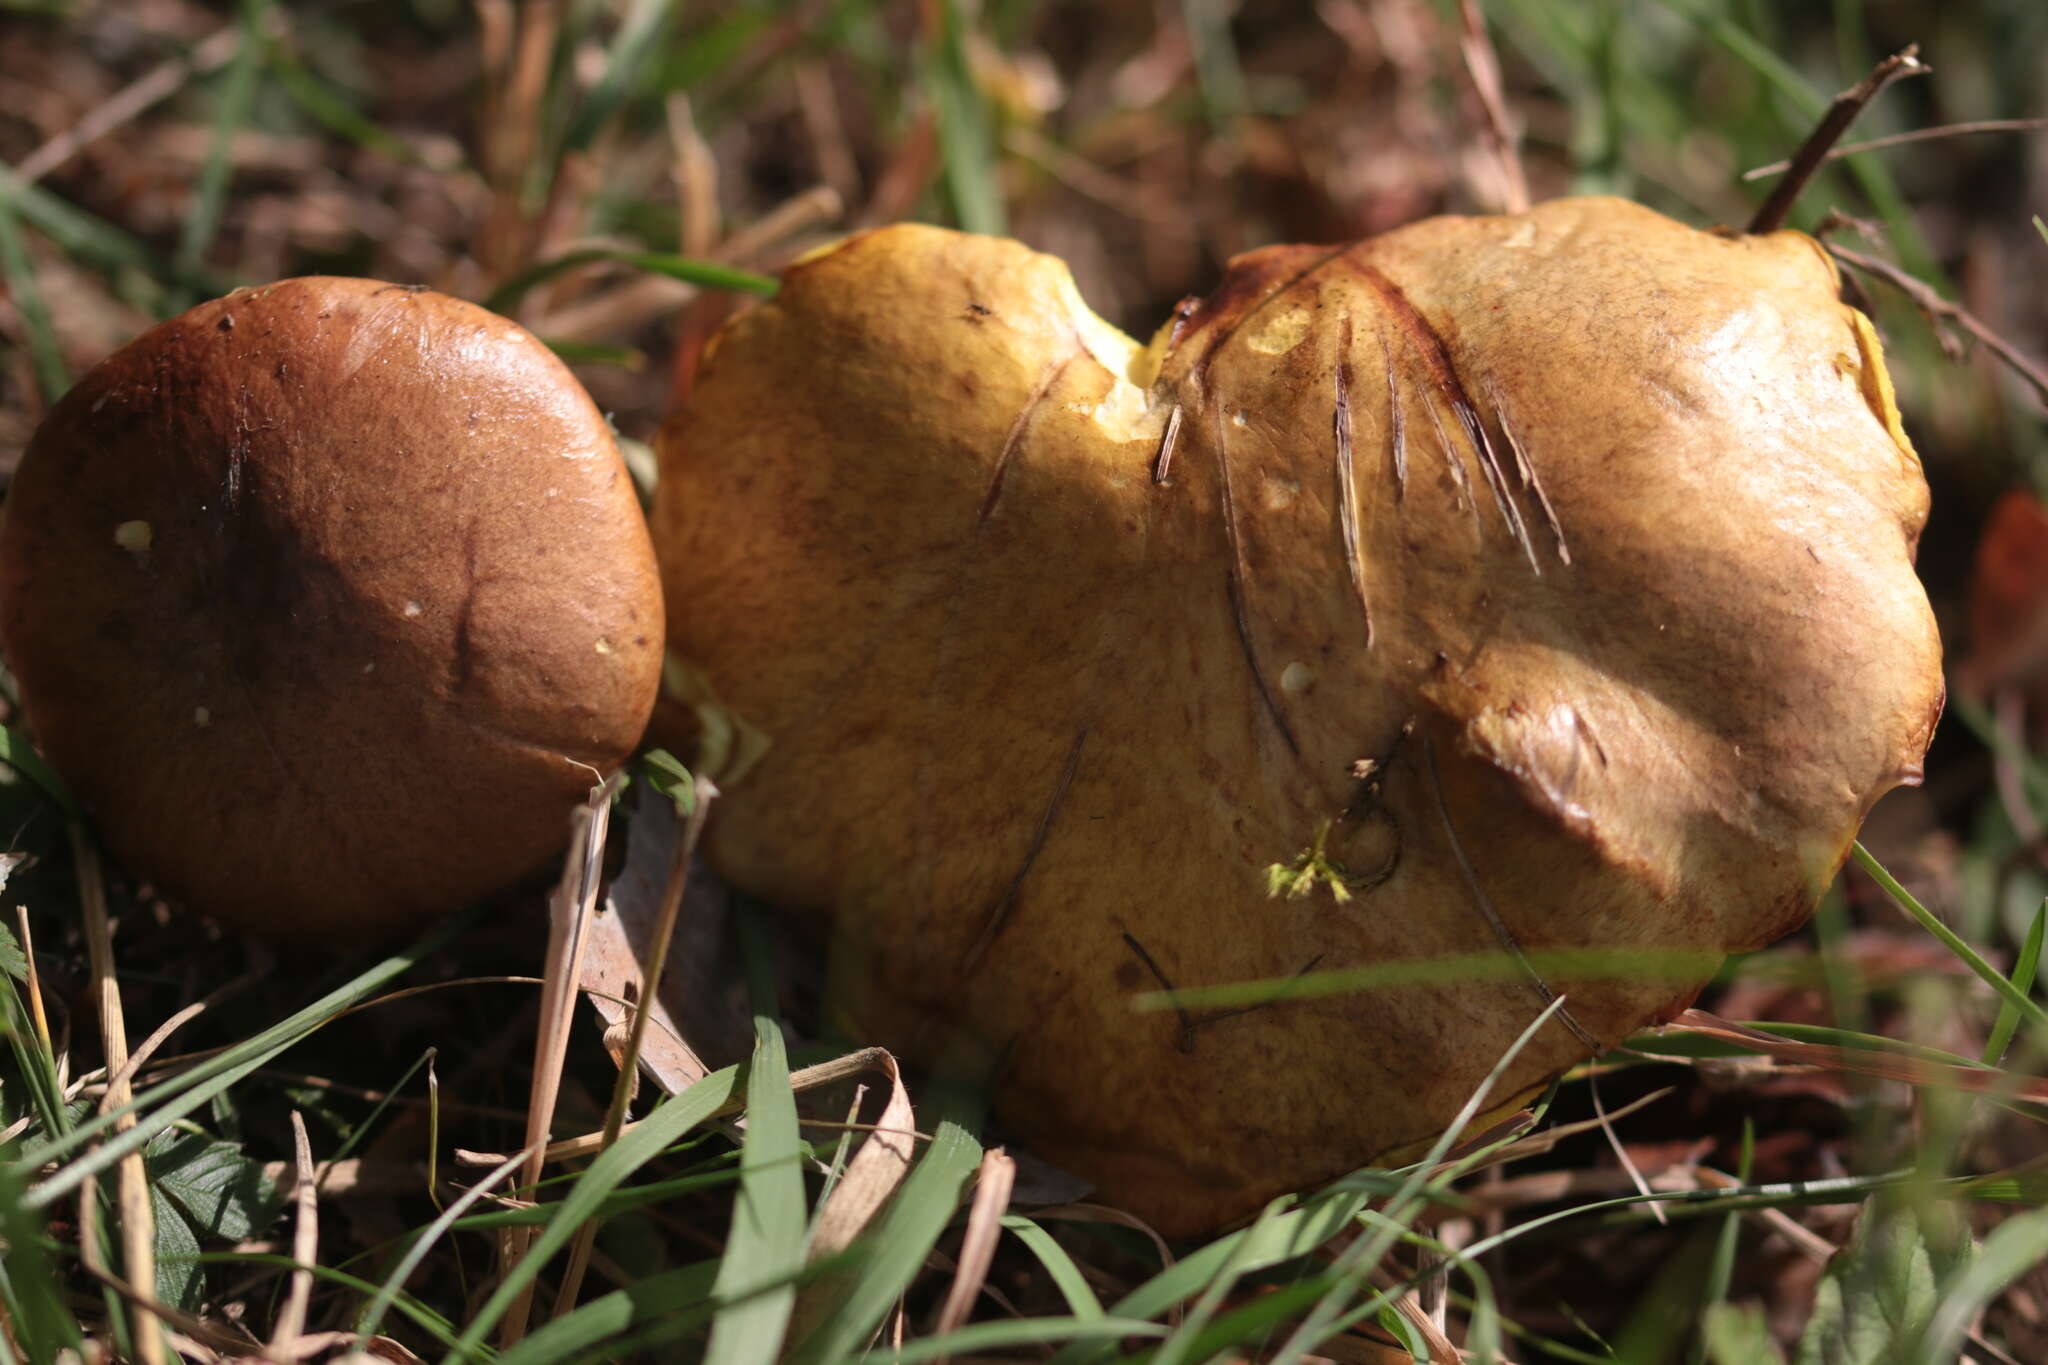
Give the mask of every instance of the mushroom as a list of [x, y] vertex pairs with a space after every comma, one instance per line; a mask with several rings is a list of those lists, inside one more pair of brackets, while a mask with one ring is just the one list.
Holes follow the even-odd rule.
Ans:
[[[740, 888], [831, 922], [835, 1008], [858, 1034], [929, 1062], [985, 1057], [997, 1110], [1033, 1146], [1171, 1234], [1241, 1218], [1269, 1197], [1409, 1152], [1442, 1131], [1523, 1030], [1561, 998], [1495, 1092], [1497, 1118], [1576, 1062], [1685, 1007], [1727, 952], [1759, 948], [1807, 918], [1879, 793], [1915, 779], [1942, 701], [1937, 635], [1911, 562], [1928, 497], [1867, 320], [1839, 300], [1833, 265], [1805, 235], [1712, 235], [1615, 199], [1576, 199], [1508, 217], [1436, 218], [1344, 248], [1281, 246], [1246, 254], [1142, 348], [1087, 312], [1063, 264], [1011, 242], [907, 226], [867, 232], [792, 267], [777, 297], [729, 326], [663, 438], [655, 524], [675, 649], [693, 665], [697, 706], [756, 726], [768, 744], [726, 791], [706, 838], [713, 863]], [[1189, 991], [1245, 981], [1265, 986], [1227, 1006]], [[1175, 1009], [1138, 1012], [1135, 998], [1173, 988]]]
[[523, 328], [473, 305], [423, 289], [355, 279], [303, 278], [236, 292], [157, 326], [95, 367], [51, 410], [19, 465], [0, 528], [0, 628], [30, 729], [123, 863], [168, 893], [228, 922], [278, 938], [378, 937], [491, 892], [535, 869], [565, 842], [570, 809], [637, 744], [657, 690], [663, 637], [659, 585], [644, 518], [606, 422], [562, 363]]

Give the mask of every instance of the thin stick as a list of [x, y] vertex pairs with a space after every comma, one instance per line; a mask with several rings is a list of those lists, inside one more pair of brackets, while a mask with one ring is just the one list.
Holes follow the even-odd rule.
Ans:
[[[1601, 1097], [1598, 1073], [1589, 1073], [1586, 1078], [1597, 1121], [1620, 1166], [1628, 1175], [1638, 1191], [1646, 1196], [1651, 1193], [1651, 1188], [1617, 1132]], [[1659, 1225], [1669, 1225], [1669, 1216], [1658, 1201], [1651, 1201], [1649, 1207]]]
[[1498, 57], [1488, 35], [1478, 0], [1459, 0], [1463, 29], [1460, 42], [1461, 52], [1484, 116], [1482, 126], [1484, 140], [1499, 166], [1503, 206], [1509, 214], [1525, 212], [1531, 204], [1527, 180], [1519, 158], [1516, 135], [1511, 129], [1504, 96]]
[[[2048, 130], [2048, 118], [2024, 118], [1969, 121], [1913, 130], [1874, 139], [1840, 145], [1828, 151], [1824, 160], [1831, 161], [1865, 152], [1879, 150], [1926, 141], [1970, 135]], [[1746, 182], [1767, 178], [1788, 171], [1793, 163], [1789, 159], [1745, 171], [1740, 178]]]
[[1800, 193], [1825, 162], [1828, 153], [1864, 109], [1892, 82], [1907, 76], [1928, 74], [1931, 69], [1917, 59], [1917, 45], [1911, 45], [1881, 62], [1862, 81], [1837, 96], [1811, 134], [1790, 159], [1785, 177], [1758, 209], [1744, 231], [1753, 234], [1775, 231], [1783, 225]]
[[1921, 311], [1932, 319], [1944, 320], [1968, 332], [2035, 389], [2044, 402], [2048, 402], [2048, 369], [2010, 344], [1966, 309], [1944, 298], [1926, 283], [1894, 264], [1829, 242], [1825, 248], [1838, 260], [1854, 269], [1883, 280], [1905, 294]]
[[[587, 936], [585, 930], [599, 893], [611, 798], [618, 785], [617, 776], [591, 789], [585, 804], [574, 813], [569, 855], [550, 903], [550, 926], [525, 1132], [526, 1160], [520, 1183], [521, 1189], [534, 1185], [543, 1173], [539, 1154], [550, 1136], [577, 998], [576, 986]], [[533, 1300], [530, 1286], [509, 1308], [501, 1332], [501, 1343], [508, 1346], [523, 1338]], [[526, 1253], [538, 1232], [534, 1227], [511, 1228], [504, 1244], [504, 1262], [508, 1272]]]
[[[70, 834], [83, 911], [92, 978], [106, 1061], [110, 1074], [118, 1080], [130, 1057], [112, 949], [103, 875], [97, 852], [83, 826], [73, 823]], [[155, 1226], [144, 1160], [139, 1150], [120, 1161], [118, 1187], [125, 1277], [144, 1293], [155, 1286], [154, 1238]], [[144, 1365], [163, 1365], [167, 1358], [159, 1322], [154, 1313], [140, 1303], [131, 1303], [131, 1325], [135, 1349]], [[109, 1086], [102, 1108], [117, 1109], [127, 1105], [132, 1097], [126, 1080]], [[131, 1113], [115, 1123], [116, 1133], [132, 1129], [137, 1121]]]
[[[633, 1007], [632, 1021], [598, 1149], [602, 1153], [619, 1138], [633, 1091], [640, 1054], [688, 882], [690, 864], [710, 806], [718, 794], [715, 784], [701, 774], [694, 777], [694, 800], [681, 837], [675, 843], [655, 933], [641, 967], [641, 989]], [[553, 1314], [558, 1317], [574, 1305], [588, 1264], [600, 1220], [592, 1218], [580, 1228], [555, 1300]]]
[[297, 1213], [293, 1246], [294, 1268], [284, 1305], [277, 1320], [269, 1346], [272, 1356], [286, 1357], [304, 1330], [313, 1282], [313, 1272], [318, 1263], [318, 1180], [302, 1115], [296, 1108], [291, 1115], [295, 1146]]

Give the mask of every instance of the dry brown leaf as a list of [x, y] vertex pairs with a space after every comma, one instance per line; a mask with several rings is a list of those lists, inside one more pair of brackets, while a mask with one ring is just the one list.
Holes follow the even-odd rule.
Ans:
[[[719, 1007], [730, 1003], [734, 976], [719, 973], [726, 891], [714, 876], [692, 876], [680, 908], [667, 969], [652, 1005], [640, 1059], [641, 1071], [667, 1094], [679, 1094], [711, 1070], [697, 1048], [707, 1047], [720, 1067], [745, 1057], [748, 1016]], [[577, 983], [607, 1028], [606, 1038], [616, 1064], [620, 1056], [609, 1040], [630, 1023], [629, 1003], [642, 995], [640, 961], [656, 924], [675, 840], [681, 833], [672, 803], [645, 782], [633, 788], [634, 809], [623, 868], [606, 890], [602, 912], [591, 919]]]

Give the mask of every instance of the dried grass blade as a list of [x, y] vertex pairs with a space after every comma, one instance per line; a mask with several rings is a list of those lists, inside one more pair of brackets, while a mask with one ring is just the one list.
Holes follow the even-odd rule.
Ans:
[[738, 1084], [738, 1068], [728, 1068], [712, 1074], [685, 1093], [663, 1102], [648, 1118], [606, 1148], [574, 1184], [526, 1257], [516, 1266], [472, 1318], [444, 1360], [444, 1365], [454, 1365], [479, 1356], [483, 1341], [498, 1326], [514, 1300], [522, 1295], [549, 1258], [563, 1249], [588, 1223], [606, 1197], [631, 1174], [732, 1101]]
[[31, 362], [44, 403], [54, 403], [70, 386], [69, 370], [38, 282], [35, 267], [23, 238], [15, 211], [15, 189], [0, 179], [0, 275], [26, 333]]
[[2003, 1096], [2038, 1104], [2048, 1104], [2048, 1079], [2025, 1077], [1993, 1069], [1943, 1064], [1915, 1057], [1860, 1050], [1788, 1039], [1721, 1018], [1699, 1009], [1688, 1009], [1664, 1028], [1667, 1033], [1689, 1034], [1725, 1042], [1788, 1064], [1877, 1077], [1913, 1085], [1944, 1086], [1972, 1093]]
[[697, 127], [690, 102], [685, 92], [677, 91], [668, 95], [665, 110], [673, 155], [679, 221], [678, 250], [684, 256], [705, 256], [713, 250], [719, 238], [721, 206], [719, 201], [717, 163], [713, 151]]
[[19, 184], [33, 184], [98, 139], [115, 130], [182, 88], [192, 77], [216, 70], [235, 55], [241, 44], [241, 27], [232, 23], [221, 26], [186, 53], [175, 56], [146, 72], [37, 147], [14, 168]]
[[846, 1249], [886, 1203], [910, 1169], [915, 1156], [914, 1112], [893, 1055], [876, 1048], [874, 1068], [888, 1078], [891, 1093], [869, 1137], [860, 1145], [818, 1213], [811, 1230], [807, 1255], [813, 1261], [829, 1258]]
[[880, 1227], [861, 1244], [868, 1249], [843, 1294], [798, 1347], [793, 1358], [804, 1365], [825, 1365], [857, 1354], [879, 1328], [923, 1266], [928, 1253], [956, 1212], [963, 1188], [979, 1164], [981, 1146], [963, 1129], [951, 1121], [942, 1123], [932, 1143], [900, 1189]]
[[385, 1315], [401, 1293], [406, 1281], [443, 1235], [495, 1186], [511, 1175], [530, 1155], [530, 1151], [521, 1151], [506, 1158], [482, 1179], [455, 1200], [417, 1237], [358, 1318], [355, 1332], [366, 1339], [376, 1333]]
[[[112, 949], [102, 869], [97, 852], [82, 824], [72, 823], [70, 833], [85, 925], [94, 994], [108, 1070], [117, 1078], [129, 1061], [126, 1029]], [[142, 1153], [138, 1149], [121, 1157], [118, 1182], [125, 1278], [143, 1294], [155, 1288], [155, 1214]], [[136, 1353], [144, 1365], [161, 1365], [168, 1359], [157, 1315], [141, 1303], [131, 1303], [130, 1321]], [[102, 1106], [111, 1109], [126, 1105], [132, 1099], [125, 1081], [117, 1087], [110, 1084]], [[116, 1134], [133, 1129], [137, 1120], [131, 1114], [115, 1122]]]
[[277, 1318], [269, 1344], [270, 1354], [283, 1357], [294, 1355], [292, 1348], [303, 1333], [313, 1284], [313, 1269], [318, 1263], [318, 1179], [302, 1114], [296, 1108], [291, 1114], [296, 1168], [295, 1200], [297, 1212], [292, 1255], [297, 1265], [291, 1276], [285, 1303]]
[[[543, 1170], [540, 1155], [550, 1136], [578, 993], [577, 989], [588, 924], [600, 886], [612, 795], [618, 788], [617, 776], [592, 789], [584, 804], [574, 812], [569, 850], [561, 876], [549, 902], [550, 925], [526, 1118], [525, 1149], [529, 1153], [520, 1183], [522, 1189], [536, 1184]], [[507, 1235], [502, 1249], [508, 1267], [524, 1254], [535, 1236], [531, 1228], [514, 1228]], [[506, 1318], [506, 1342], [516, 1341], [524, 1332], [531, 1300], [520, 1300]]]
[[1458, 1350], [1429, 1312], [1425, 1310], [1414, 1292], [1401, 1294], [1394, 1302], [1395, 1309], [1422, 1338], [1429, 1352], [1429, 1365], [1461, 1365], [1462, 1358]]
[[987, 1278], [1013, 1190], [1016, 1166], [1013, 1158], [1000, 1148], [985, 1152], [978, 1172], [963, 1243], [954, 1277], [932, 1330], [939, 1334], [952, 1332], [965, 1324]]
[[1487, 148], [1497, 163], [1501, 181], [1503, 208], [1509, 214], [1525, 212], [1530, 206], [1530, 193], [1520, 160], [1502, 83], [1499, 60], [1489, 36], [1478, 0], [1459, 0], [1462, 29], [1460, 39], [1461, 54], [1483, 113], [1482, 130]]
[[[608, 1110], [600, 1150], [609, 1146], [619, 1137], [638, 1073], [638, 1061], [666, 963], [678, 915], [687, 886], [690, 863], [717, 790], [709, 779], [699, 774], [693, 780], [693, 799], [682, 836], [676, 843], [658, 924], [641, 970], [642, 990], [634, 1008], [630, 1031]], [[555, 1301], [555, 1314], [560, 1315], [574, 1305], [595, 1239], [598, 1223], [593, 1219], [580, 1228]]]
[[[891, 1054], [880, 1048], [868, 1048], [794, 1072], [790, 1078], [791, 1089], [799, 1093], [849, 1079], [866, 1071], [895, 1067]], [[594, 1154], [605, 1144], [605, 1134], [601, 1131], [551, 1144], [544, 1153], [544, 1160], [552, 1163]], [[735, 1101], [718, 1110], [714, 1117], [721, 1117], [740, 1112], [744, 1105]], [[630, 1136], [642, 1123], [627, 1123], [621, 1128], [618, 1137]], [[500, 1158], [495, 1156], [472, 1154], [476, 1164], [488, 1164]]]

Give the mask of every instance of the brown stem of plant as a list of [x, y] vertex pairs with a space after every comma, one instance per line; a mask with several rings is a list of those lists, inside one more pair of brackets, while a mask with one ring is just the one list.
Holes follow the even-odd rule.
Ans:
[[[687, 885], [690, 864], [717, 788], [700, 774], [694, 780], [693, 803], [683, 831], [676, 840], [655, 933], [641, 967], [641, 989], [633, 1011], [632, 1021], [598, 1149], [600, 1153], [614, 1143], [622, 1130], [637, 1074], [638, 1061]], [[558, 1317], [574, 1305], [593, 1249], [600, 1220], [593, 1217], [579, 1229], [554, 1303], [553, 1314]]]
[[1967, 332], [2034, 388], [2044, 403], [2048, 403], [2048, 368], [2013, 346], [1966, 309], [1942, 297], [1932, 287], [1895, 264], [1828, 242], [1825, 247], [1835, 259], [1858, 271], [1888, 283], [1905, 294], [1930, 321], [1944, 321]]
[[1911, 45], [1879, 63], [1862, 81], [1837, 96], [1811, 134], [1792, 157], [1786, 174], [1752, 218], [1744, 231], [1753, 234], [1774, 231], [1783, 225], [1800, 193], [1825, 162], [1830, 151], [1864, 109], [1893, 81], [1912, 75], [1927, 74], [1931, 69], [1917, 59], [1917, 45]]

